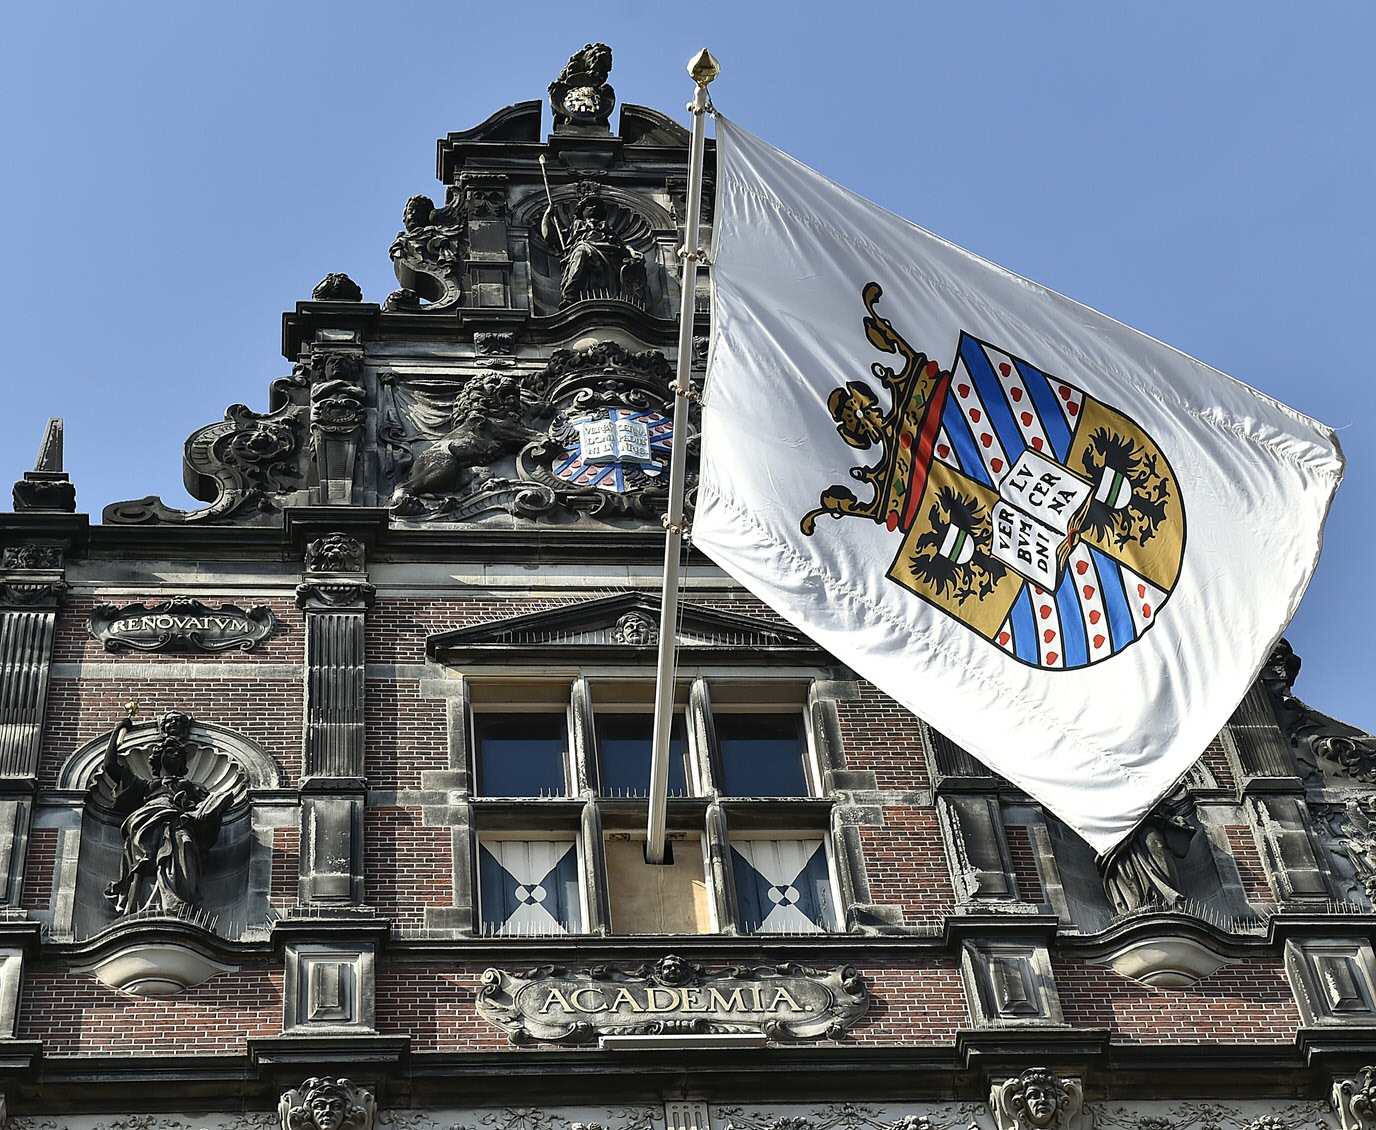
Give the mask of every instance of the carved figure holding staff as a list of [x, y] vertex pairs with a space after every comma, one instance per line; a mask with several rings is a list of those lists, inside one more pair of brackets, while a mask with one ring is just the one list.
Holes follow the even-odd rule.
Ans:
[[229, 791], [214, 796], [202, 785], [188, 778], [190, 715], [175, 710], [165, 713], [157, 723], [159, 735], [147, 752], [153, 779], [140, 777], [119, 754], [120, 739], [133, 728], [138, 704], [129, 704], [127, 716], [115, 725], [101, 766], [114, 787], [114, 810], [124, 818], [120, 829], [124, 841], [120, 875], [105, 891], [120, 916], [145, 912], [179, 914], [195, 905], [206, 852], [212, 847], [220, 831], [223, 814], [234, 797]]

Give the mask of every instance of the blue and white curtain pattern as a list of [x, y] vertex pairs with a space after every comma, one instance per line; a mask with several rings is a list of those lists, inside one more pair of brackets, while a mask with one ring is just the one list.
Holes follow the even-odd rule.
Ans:
[[481, 911], [486, 932], [499, 934], [534, 935], [576, 933], [582, 931], [576, 847], [572, 840], [550, 841], [508, 841], [490, 840], [479, 843], [479, 870]]
[[804, 839], [735, 841], [732, 845], [732, 857], [741, 930], [750, 933], [804, 933], [834, 930], [835, 920], [829, 870], [822, 838]]

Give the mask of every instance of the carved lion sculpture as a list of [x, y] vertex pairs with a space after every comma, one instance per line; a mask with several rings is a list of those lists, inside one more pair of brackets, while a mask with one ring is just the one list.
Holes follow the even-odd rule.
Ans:
[[477, 478], [476, 469], [485, 468], [502, 457], [513, 454], [538, 435], [522, 422], [523, 407], [519, 379], [508, 374], [486, 373], [473, 377], [463, 388], [455, 400], [449, 432], [416, 459], [406, 481], [399, 487], [393, 500], [393, 508], [410, 509], [418, 497], [456, 494]]
[[586, 45], [571, 56], [556, 82], [568, 82], [585, 77], [590, 78], [599, 83], [604, 83], [608, 80], [612, 66], [612, 51], [606, 44], [597, 43]]
[[1061, 1078], [1046, 1068], [1030, 1068], [1017, 1077], [993, 1084], [989, 1103], [999, 1130], [1091, 1130], [1093, 1121], [1083, 1105], [1083, 1090], [1078, 1080]]

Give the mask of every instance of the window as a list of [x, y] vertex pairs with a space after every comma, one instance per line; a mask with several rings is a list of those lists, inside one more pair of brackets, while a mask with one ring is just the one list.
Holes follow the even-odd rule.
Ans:
[[839, 920], [825, 833], [830, 821], [829, 803], [818, 794], [804, 707], [808, 683], [778, 679], [681, 680], [670, 738], [669, 795], [670, 863], [651, 866], [644, 859], [653, 723], [653, 681], [611, 676], [470, 682], [481, 929], [492, 936], [608, 931], [618, 934], [701, 934], [733, 929], [746, 933], [814, 933], [836, 929]]

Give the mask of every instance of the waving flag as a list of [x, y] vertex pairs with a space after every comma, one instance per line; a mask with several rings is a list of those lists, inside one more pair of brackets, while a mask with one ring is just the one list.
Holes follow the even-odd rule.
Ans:
[[1344, 463], [1332, 431], [1169, 347], [965, 251], [865, 201], [718, 117], [718, 180], [713, 260], [713, 333], [704, 398], [702, 460], [693, 542], [768, 604], [869, 680], [1050, 808], [1101, 852], [1121, 840], [1190, 766], [1224, 724], [1293, 614], [1316, 564], [1324, 521]]

